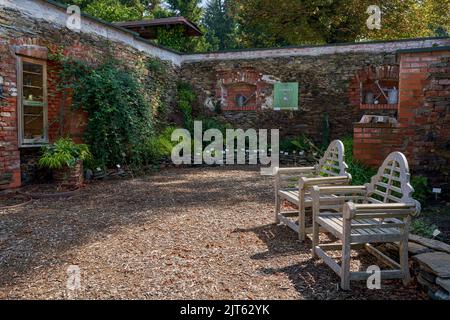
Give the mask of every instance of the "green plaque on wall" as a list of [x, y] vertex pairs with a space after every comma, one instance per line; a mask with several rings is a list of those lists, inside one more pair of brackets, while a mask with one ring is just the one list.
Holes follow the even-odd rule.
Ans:
[[299, 87], [298, 82], [291, 82], [287, 83], [274, 83], [274, 102], [273, 106], [274, 110], [298, 110], [298, 98], [299, 100], [298, 91]]

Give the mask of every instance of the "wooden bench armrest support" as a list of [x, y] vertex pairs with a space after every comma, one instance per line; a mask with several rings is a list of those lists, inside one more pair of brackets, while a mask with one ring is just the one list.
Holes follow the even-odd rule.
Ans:
[[299, 183], [299, 187], [300, 189], [307, 188], [313, 186], [325, 185], [336, 184], [346, 184], [350, 183], [350, 179], [351, 180], [349, 176], [332, 176], [328, 177], [319, 177], [313, 178], [301, 177]]
[[367, 190], [366, 186], [355, 186], [337, 185], [335, 186], [326, 186], [318, 187], [318, 186], [313, 188], [315, 193], [316, 192], [320, 194], [318, 195], [340, 194], [366, 194]]
[[416, 201], [409, 203], [384, 203], [360, 204], [356, 204], [350, 201], [344, 205], [343, 215], [345, 219], [364, 218], [405, 218], [409, 215], [417, 215], [420, 210], [420, 203]]
[[275, 168], [275, 173], [276, 175], [287, 174], [295, 174], [310, 173], [315, 171], [316, 169], [316, 167], [294, 167], [290, 168]]

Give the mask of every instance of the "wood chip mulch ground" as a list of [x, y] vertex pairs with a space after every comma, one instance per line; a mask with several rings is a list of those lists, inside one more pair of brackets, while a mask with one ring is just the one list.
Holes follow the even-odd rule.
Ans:
[[[0, 211], [0, 299], [258, 299], [421, 299], [425, 296], [414, 283], [406, 288], [398, 281], [383, 281], [381, 290], [368, 290], [364, 282], [352, 283], [352, 291], [344, 292], [337, 289], [339, 278], [320, 260], [312, 260], [310, 253], [310, 241], [301, 244], [292, 230], [273, 224], [273, 195], [271, 178], [261, 176], [256, 169], [229, 167], [168, 169], [157, 174], [140, 178], [95, 182], [68, 199], [39, 199], [19, 208]], [[78, 266], [81, 272], [81, 288], [74, 291], [66, 289], [68, 278], [67, 268], [72, 265]], [[353, 269], [373, 263], [364, 253], [355, 252]]]

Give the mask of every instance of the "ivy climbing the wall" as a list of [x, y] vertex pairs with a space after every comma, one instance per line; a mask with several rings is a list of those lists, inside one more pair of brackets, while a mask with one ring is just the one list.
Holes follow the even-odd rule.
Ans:
[[143, 85], [134, 71], [122, 65], [111, 57], [102, 63], [95, 67], [79, 61], [68, 59], [61, 59], [61, 70], [62, 88], [72, 91], [73, 108], [81, 108], [88, 113], [88, 121], [84, 136], [84, 140], [90, 147], [96, 165], [106, 167], [114, 166], [118, 164], [128, 164], [137, 167], [145, 163], [145, 152], [142, 147], [152, 135], [152, 109], [150, 103], [145, 97]]

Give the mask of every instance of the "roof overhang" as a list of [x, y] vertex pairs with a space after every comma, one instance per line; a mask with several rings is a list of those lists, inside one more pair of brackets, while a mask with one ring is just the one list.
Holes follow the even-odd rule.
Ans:
[[199, 27], [192, 22], [187, 19], [183, 17], [168, 17], [170, 18], [165, 18], [150, 20], [128, 21], [115, 23], [115, 25], [120, 27], [125, 28], [138, 33], [142, 38], [149, 39], [157, 39], [157, 32], [158, 28], [163, 27], [170, 27], [179, 25], [184, 27], [185, 35], [189, 37], [197, 37], [203, 34]]

